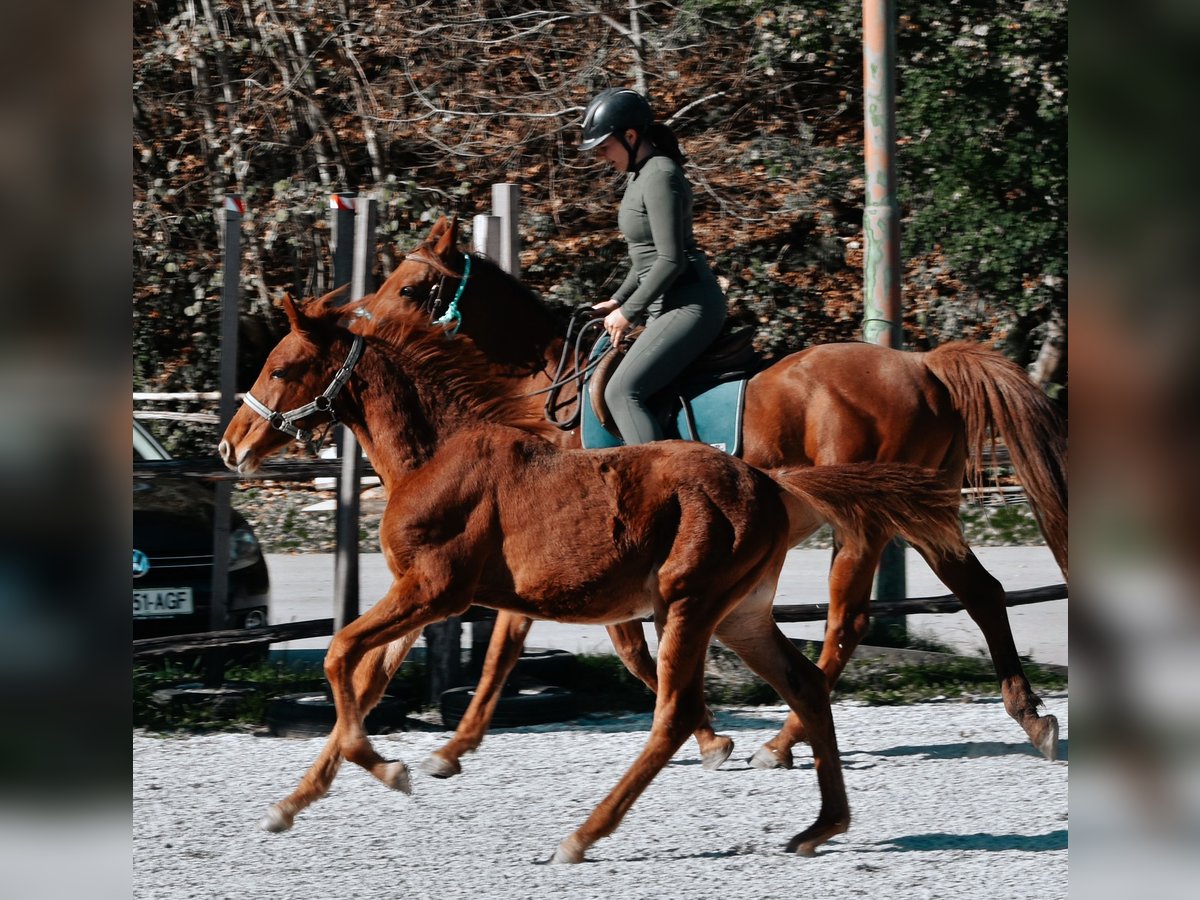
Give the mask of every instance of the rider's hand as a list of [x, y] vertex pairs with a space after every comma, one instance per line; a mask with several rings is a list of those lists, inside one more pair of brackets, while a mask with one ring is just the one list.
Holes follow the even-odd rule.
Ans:
[[604, 318], [604, 326], [606, 331], [609, 335], [611, 341], [614, 346], [619, 342], [621, 338], [630, 328], [631, 324], [619, 308], [615, 308]]
[[601, 311], [607, 313], [617, 308], [620, 304], [614, 298], [594, 304], [591, 308], [594, 310]]

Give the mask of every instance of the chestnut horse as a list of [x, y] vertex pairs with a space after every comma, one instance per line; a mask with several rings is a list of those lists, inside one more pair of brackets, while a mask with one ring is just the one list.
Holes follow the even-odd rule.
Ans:
[[[947, 489], [982, 481], [984, 445], [1001, 435], [1051, 551], [1067, 577], [1067, 434], [1063, 417], [1020, 367], [996, 352], [968, 342], [952, 342], [925, 353], [899, 351], [863, 343], [823, 344], [786, 356], [751, 378], [746, 388], [742, 459], [761, 469], [869, 462], [905, 462], [938, 470]], [[485, 258], [459, 252], [457, 225], [442, 218], [370, 299], [370, 309], [379, 316], [391, 309], [421, 308], [455, 322], [491, 360], [495, 376], [523, 384], [530, 412], [539, 409], [561, 358], [565, 333], [558, 320], [529, 289]], [[963, 557], [920, 551], [936, 575], [955, 594], [984, 634], [1008, 711], [1046, 758], [1055, 759], [1059, 747], [1056, 717], [1037, 713], [1041, 704], [1026, 678], [1011, 632], [1003, 588], [971, 552]], [[832, 689], [868, 627], [871, 590], [880, 555], [891, 534], [877, 534], [870, 544], [848, 547], [837, 534], [830, 572], [828, 619], [819, 665]], [[459, 757], [480, 744], [503, 683], [518, 658], [530, 623], [514, 613], [497, 617], [488, 660], [476, 694], [453, 739], [427, 760], [426, 770], [446, 777], [460, 771]], [[609, 626], [609, 634], [625, 665], [653, 690], [655, 669], [638, 622]], [[792, 747], [805, 737], [800, 720], [790, 715], [782, 731], [752, 755], [751, 764], [765, 768], [793, 766]], [[721, 765], [733, 747], [704, 724], [697, 734], [706, 768]], [[580, 447], [578, 428], [558, 435], [562, 447]], [[561, 401], [569, 403], [574, 388], [567, 386]]]
[[[379, 539], [395, 582], [379, 603], [334, 635], [324, 661], [338, 716], [324, 749], [292, 794], [271, 807], [262, 825], [273, 832], [290, 828], [296, 814], [326, 793], [343, 757], [361, 765], [392, 789], [411, 788], [406, 765], [379, 756], [362, 724], [424, 625], [464, 612], [473, 602], [531, 617], [586, 623], [634, 622], [652, 612], [662, 629], [655, 714], [646, 747], [614, 789], [556, 850], [554, 861], [579, 863], [590, 845], [616, 828], [626, 811], [704, 716], [703, 666], [709, 641], [715, 634], [780, 693], [807, 730], [822, 801], [816, 821], [787, 844], [789, 850], [806, 855], [850, 824], [827, 687], [821, 672], [780, 633], [771, 616], [775, 586], [789, 545], [828, 521], [836, 525], [845, 546], [858, 550], [882, 532], [900, 531], [933, 554], [966, 553], [957, 520], [957, 493], [943, 489], [934, 473], [903, 465], [823, 467], [766, 473], [702, 444], [677, 441], [601, 451], [565, 451], [541, 436], [545, 422], [529, 421], [512, 382], [493, 379], [486, 359], [466, 340], [448, 341], [445, 332], [414, 312], [377, 324], [326, 297], [311, 310], [284, 303], [292, 329], [271, 352], [258, 379], [224, 434], [218, 451], [228, 466], [242, 473], [254, 472], [264, 457], [333, 415], [353, 430], [389, 491]], [[338, 322], [349, 313], [352, 332]]]

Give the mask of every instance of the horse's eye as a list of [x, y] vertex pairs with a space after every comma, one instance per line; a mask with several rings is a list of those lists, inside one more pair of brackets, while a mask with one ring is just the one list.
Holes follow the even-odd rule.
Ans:
[[277, 369], [272, 372], [270, 377], [273, 379], [283, 379], [287, 372], [283, 369]]
[[411, 298], [415, 296], [415, 289], [411, 286], [404, 286], [400, 291], [401, 296]]

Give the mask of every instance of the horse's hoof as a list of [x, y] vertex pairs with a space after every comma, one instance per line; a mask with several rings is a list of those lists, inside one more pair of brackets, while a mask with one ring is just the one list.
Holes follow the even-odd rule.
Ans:
[[734, 747], [734, 743], [730, 738], [723, 736], [718, 736], [717, 741], [710, 749], [702, 753], [701, 759], [703, 770], [718, 770], [730, 756]]
[[401, 761], [393, 761], [385, 765], [380, 772], [379, 779], [391, 789], [407, 794], [411, 794], [412, 790], [408, 767]]
[[436, 753], [432, 753], [419, 764], [421, 771], [433, 777], [445, 779], [461, 773], [461, 766], [457, 760], [448, 759]]
[[849, 823], [848, 819], [824, 825], [816, 823], [790, 840], [786, 847], [786, 851], [804, 857], [813, 857], [817, 855], [817, 847], [836, 835], [848, 831]]
[[290, 829], [293, 824], [293, 817], [287, 814], [277, 805], [272, 805], [259, 823], [262, 830], [271, 833], [281, 833]]
[[749, 760], [749, 764], [753, 767], [761, 769], [792, 769], [794, 765], [792, 754], [788, 751], [776, 751], [763, 744]]
[[1031, 735], [1032, 741], [1037, 750], [1048, 760], [1052, 761], [1057, 760], [1059, 740], [1059, 725], [1056, 717], [1051, 714], [1038, 718], [1035, 735]]
[[578, 846], [574, 840], [568, 838], [561, 843], [549, 861], [551, 864], [577, 864], [583, 862], [584, 858], [584, 852]]

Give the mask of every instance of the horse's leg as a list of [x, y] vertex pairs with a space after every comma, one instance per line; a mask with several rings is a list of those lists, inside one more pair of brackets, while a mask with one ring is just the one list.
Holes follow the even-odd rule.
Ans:
[[[608, 626], [608, 631], [617, 654], [631, 674], [643, 682], [651, 692], [658, 694], [658, 682], [654, 661], [649, 652], [641, 621], [635, 620], [629, 622]], [[706, 707], [703, 721], [693, 734], [699, 746], [703, 769], [717, 770], [732, 754], [734, 744], [731, 738], [716, 734], [712, 726], [712, 714]], [[661, 642], [661, 628], [656, 619], [655, 628]]]
[[558, 863], [577, 863], [582, 861], [588, 848], [598, 840], [614, 831], [637, 798], [701, 721], [705, 713], [703, 689], [703, 668], [710, 632], [703, 628], [686, 624], [686, 616], [672, 607], [668, 614], [658, 656], [658, 689], [652, 727], [646, 746], [625, 775], [578, 829], [561, 843], [550, 861]]
[[261, 825], [268, 831], [282, 831], [290, 827], [295, 815], [326, 793], [343, 758], [360, 765], [389, 787], [406, 791], [410, 784], [407, 768], [403, 762], [386, 760], [375, 751], [367, 737], [363, 723], [365, 713], [359, 702], [359, 694], [367, 699], [378, 682], [379, 656], [368, 667], [372, 672], [363, 676], [357, 691], [354, 681], [355, 671], [371, 650], [398, 641], [406, 652], [425, 625], [460, 612], [469, 605], [469, 597], [452, 595], [448, 585], [433, 585], [425, 573], [421, 575], [409, 574], [393, 583], [385, 597], [363, 615], [335, 634], [326, 653], [325, 672], [330, 685], [338, 716], [327, 743], [294, 792], [271, 808]]
[[474, 696], [450, 741], [430, 754], [421, 764], [422, 771], [439, 778], [448, 778], [461, 772], [460, 758], [463, 754], [473, 751], [480, 745], [493, 715], [505, 682], [521, 654], [532, 619], [517, 613], [498, 611], [480, 678]]
[[[270, 832], [280, 832], [289, 829], [298, 813], [326, 794], [343, 758], [340, 749], [335, 727], [316, 761], [305, 774], [299, 785], [289, 796], [270, 807], [260, 824], [263, 829]], [[354, 673], [354, 690], [360, 707], [364, 716], [378, 703], [387, 685], [420, 633], [419, 628], [383, 646], [374, 648], [366, 654]], [[406, 775], [394, 786], [407, 793], [410, 789]]]
[[1057, 759], [1059, 723], [1054, 715], [1039, 716], [1037, 710], [1042, 702], [1033, 691], [1022, 667], [1009, 624], [1005, 595], [1002, 585], [988, 572], [971, 551], [962, 559], [929, 553], [918, 547], [937, 576], [956, 595], [983, 633], [1000, 683], [1006, 710], [1022, 727], [1035, 747], [1049, 760]]
[[[833, 687], [869, 627], [870, 596], [875, 573], [886, 538], [878, 538], [861, 545], [840, 545], [836, 547], [829, 578], [829, 609], [822, 651], [817, 664], [824, 674], [827, 688]], [[759, 768], [793, 768], [792, 746], [807, 739], [802, 720], [793, 712], [789, 714], [779, 733], [757, 750], [750, 760], [750, 764]]]
[[786, 849], [804, 856], [813, 856], [818, 845], [849, 828], [850, 816], [826, 681], [822, 671], [803, 655], [779, 629], [770, 616], [770, 604], [774, 593], [772, 584], [770, 593], [764, 601], [760, 588], [758, 603], [752, 599], [725, 619], [718, 628], [716, 636], [782, 696], [792, 710], [789, 716], [798, 718], [811, 745], [821, 798], [820, 812], [814, 824], [791, 839]]

